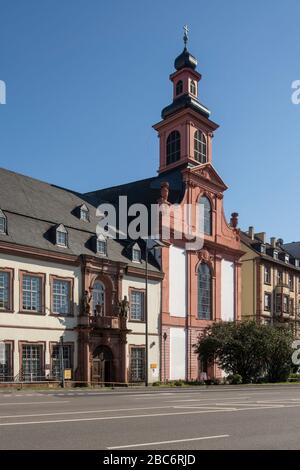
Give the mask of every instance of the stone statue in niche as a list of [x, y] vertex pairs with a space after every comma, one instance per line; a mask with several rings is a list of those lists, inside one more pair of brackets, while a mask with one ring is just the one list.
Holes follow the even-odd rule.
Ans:
[[169, 183], [167, 182], [163, 182], [161, 183], [160, 194], [160, 198], [158, 199], [158, 203], [161, 204], [165, 204], [170, 205], [170, 202], [168, 202], [169, 192]]
[[237, 228], [238, 224], [238, 218], [239, 214], [236, 212], [235, 212], [231, 214], [230, 225], [235, 229]]
[[91, 299], [92, 297], [90, 293], [86, 290], [85, 290], [82, 298], [81, 305], [81, 309], [83, 314], [86, 315], [90, 315], [91, 305]]
[[125, 295], [123, 300], [119, 303], [119, 312], [120, 316], [124, 318], [128, 318], [130, 308], [129, 303], [129, 302], [126, 295]]

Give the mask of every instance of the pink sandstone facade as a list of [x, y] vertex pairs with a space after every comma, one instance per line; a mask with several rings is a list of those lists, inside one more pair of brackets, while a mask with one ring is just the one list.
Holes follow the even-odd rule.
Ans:
[[219, 126], [209, 119], [209, 112], [198, 100], [198, 87], [201, 76], [195, 69], [196, 59], [185, 49], [175, 62], [176, 72], [170, 76], [173, 86], [173, 103], [162, 111], [162, 120], [153, 127], [158, 133], [160, 144], [160, 153], [159, 176], [168, 180], [171, 171], [180, 171], [184, 189], [180, 203], [182, 207], [186, 204], [192, 204], [192, 227], [196, 226], [196, 213], [199, 209], [200, 202], [205, 204], [207, 228], [204, 238], [204, 245], [201, 249], [185, 250], [185, 241], [176, 239], [171, 235], [168, 246], [162, 248], [162, 269], [164, 276], [162, 283], [162, 309], [161, 326], [162, 332], [161, 355], [161, 377], [163, 381], [175, 379], [197, 380], [203, 377], [220, 377], [221, 373], [215, 365], [200, 364], [193, 346], [206, 327], [216, 321], [241, 320], [241, 268], [240, 259], [242, 252], [240, 246], [240, 235], [237, 226], [237, 213], [232, 214], [230, 225], [226, 222], [223, 205], [223, 195], [227, 187], [212, 165], [212, 143], [214, 132]]

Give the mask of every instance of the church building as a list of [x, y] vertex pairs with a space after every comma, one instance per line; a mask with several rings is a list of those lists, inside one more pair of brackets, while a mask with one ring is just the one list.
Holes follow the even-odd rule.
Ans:
[[[209, 325], [216, 321], [241, 320], [241, 251], [237, 212], [233, 213], [229, 224], [224, 217], [223, 198], [227, 187], [213, 166], [213, 137], [218, 125], [210, 119], [210, 111], [201, 102], [200, 73], [196, 70], [197, 60], [187, 49], [187, 36], [185, 32], [183, 52], [175, 59], [175, 71], [170, 75], [173, 91], [173, 102], [162, 110], [160, 121], [153, 126], [159, 137], [158, 175], [150, 178], [82, 194], [5, 170], [0, 168], [0, 382], [32, 382], [60, 380], [64, 369], [69, 371], [68, 379], [82, 383], [137, 383], [176, 380], [195, 380], [221, 376], [215, 364], [200, 364], [193, 347]], [[158, 210], [158, 229], [155, 233], [148, 227], [146, 237], [118, 239], [97, 231], [97, 208], [104, 202], [121, 211], [119, 206], [120, 196], [127, 196], [127, 206], [146, 207], [149, 219], [154, 205]], [[114, 227], [119, 234], [121, 227]]]
[[156, 203], [167, 205], [172, 213], [172, 209], [182, 208], [182, 215], [187, 206], [191, 207], [189, 225], [195, 228], [197, 224], [198, 210], [202, 215], [202, 247], [187, 244], [184, 235], [180, 240], [174, 224], [175, 217], [170, 217], [170, 235], [160, 249], [160, 265], [163, 274], [160, 329], [161, 333], [161, 381], [178, 379], [196, 380], [202, 377], [215, 377], [221, 374], [216, 365], [200, 364], [193, 347], [199, 336], [203, 335], [206, 327], [217, 321], [241, 320], [241, 269], [240, 258], [243, 253], [240, 246], [240, 233], [238, 227], [238, 213], [233, 213], [229, 224], [225, 218], [223, 204], [224, 193], [227, 187], [213, 166], [213, 137], [218, 125], [210, 119], [210, 110], [199, 101], [201, 74], [196, 70], [197, 60], [187, 49], [187, 34], [184, 38], [185, 44], [184, 50], [175, 60], [175, 71], [170, 75], [173, 91], [173, 102], [162, 110], [161, 121], [153, 126], [159, 136], [159, 159], [158, 176], [144, 180], [93, 192], [86, 195], [96, 203], [103, 199], [116, 204], [118, 196], [127, 195], [128, 204], [143, 204], [149, 207]]

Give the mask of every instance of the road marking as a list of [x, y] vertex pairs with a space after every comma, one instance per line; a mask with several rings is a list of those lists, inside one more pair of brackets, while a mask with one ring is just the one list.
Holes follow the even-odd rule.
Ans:
[[120, 446], [107, 447], [108, 450], [122, 449], [136, 447], [146, 446], [157, 445], [168, 444], [186, 442], [196, 441], [203, 440], [214, 439], [230, 437], [230, 435], [225, 435], [205, 436], [203, 437], [174, 440], [164, 441], [151, 442], [139, 444], [124, 445]]
[[297, 404], [293, 405], [265, 406], [259, 406], [255, 408], [254, 407], [237, 409], [228, 409], [224, 408], [216, 410], [217, 409], [204, 409], [200, 411], [190, 411], [171, 413], [155, 413], [151, 414], [131, 415], [118, 416], [100, 417], [87, 418], [73, 419], [55, 420], [33, 421], [22, 422], [0, 423], [0, 427], [9, 426], [35, 425], [52, 424], [65, 423], [78, 422], [82, 422], [110, 420], [127, 419], [146, 418], [161, 417], [166, 416], [189, 415], [193, 415], [209, 413], [236, 412], [258, 410], [267, 409], [265, 410], [299, 407], [300, 405]]
[[111, 412], [130, 411], [146, 410], [157, 409], [173, 409], [178, 407], [172, 406], [156, 406], [154, 407], [146, 407], [132, 408], [110, 409], [101, 410], [73, 411], [60, 412], [44, 413], [27, 414], [19, 415], [0, 415], [0, 419], [16, 418], [31, 417], [53, 416], [56, 415], [66, 415], [70, 414], [74, 415], [79, 414], [86, 414]]
[[222, 408], [215, 406], [209, 406], [191, 405], [176, 405], [175, 404], [174, 409], [201, 409], [211, 411], [209, 410], [222, 411], [235, 411], [238, 409], [236, 408], [226, 408], [222, 407]]
[[24, 405], [31, 405], [48, 404], [69, 403], [70, 401], [65, 400], [63, 401], [46, 401], [40, 402], [36, 401], [32, 402], [17, 402], [19, 403], [14, 402], [4, 403], [0, 403], [0, 406], [2, 406], [17, 405], [15, 406]]
[[62, 423], [92, 421], [110, 420], [125, 419], [146, 418], [166, 416], [173, 416], [182, 415], [197, 414], [208, 413], [223, 412], [227, 412], [226, 408], [221, 410], [210, 410], [192, 411], [172, 413], [159, 413], [136, 415], [112, 416], [106, 417], [102, 417], [84, 418], [76, 419], [54, 420], [32, 421], [22, 422], [0, 423], [0, 427], [9, 426], [34, 425], [53, 424]]
[[[207, 402], [209, 404], [216, 401], [216, 398], [208, 399], [210, 398], [199, 398], [197, 399], [186, 399], [180, 400], [182, 399], [173, 400], [169, 400], [170, 403], [185, 402], [198, 402], [198, 401], [204, 404]], [[226, 397], [221, 399], [224, 400], [235, 400], [239, 398], [247, 399], [252, 397], [249, 396], [241, 397]]]

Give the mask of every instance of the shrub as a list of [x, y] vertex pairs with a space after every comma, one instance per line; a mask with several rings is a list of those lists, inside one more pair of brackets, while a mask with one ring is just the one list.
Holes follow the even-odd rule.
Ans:
[[239, 374], [229, 374], [227, 378], [228, 383], [232, 385], [237, 385], [242, 383], [243, 381], [242, 376]]
[[174, 383], [174, 385], [178, 387], [179, 386], [183, 386], [184, 382], [183, 380], [175, 380]]
[[291, 373], [288, 379], [288, 380], [292, 382], [300, 382], [300, 374], [296, 373]]

